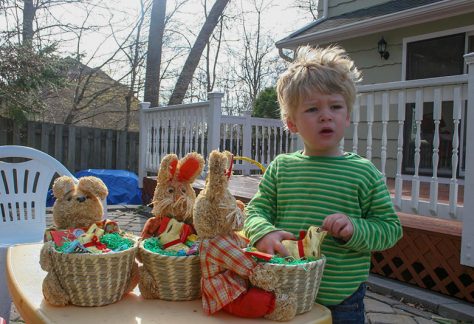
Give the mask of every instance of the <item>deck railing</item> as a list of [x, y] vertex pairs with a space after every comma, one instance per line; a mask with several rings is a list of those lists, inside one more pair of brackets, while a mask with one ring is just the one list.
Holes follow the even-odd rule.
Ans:
[[[352, 150], [371, 159], [388, 179], [394, 179], [394, 203], [399, 210], [411, 213], [442, 218], [462, 220], [464, 204], [459, 194], [464, 187], [464, 181], [466, 162], [466, 147], [471, 144], [465, 138], [466, 114], [468, 99], [468, 75], [455, 76], [360, 86], [358, 90], [360, 95], [357, 100], [353, 111], [351, 133], [344, 140], [352, 142]], [[445, 197], [439, 197], [442, 190], [446, 191]]]
[[[140, 122], [140, 151], [139, 176], [140, 182], [146, 174], [157, 172], [161, 159], [165, 154], [174, 153], [181, 157], [192, 150], [206, 157], [212, 149], [228, 150], [235, 155], [248, 157], [266, 166], [277, 154], [296, 151], [298, 143], [298, 137], [285, 130], [281, 121], [275, 119], [255, 118], [248, 113], [243, 116], [235, 116], [221, 115], [221, 103], [222, 93], [209, 93], [208, 101], [204, 102], [163, 107], [150, 108], [148, 103], [141, 103]], [[255, 170], [259, 170], [257, 166], [238, 160], [234, 166], [234, 170], [247, 174]]]
[[[474, 57], [473, 53], [466, 55], [466, 62], [470, 65], [469, 74], [427, 79], [358, 86], [359, 95], [352, 114], [352, 123], [341, 144], [346, 151], [353, 151], [372, 160], [385, 176], [387, 183], [392, 190], [394, 203], [397, 209], [402, 212], [459, 221], [464, 221], [462, 262], [474, 266], [474, 214], [464, 212], [474, 210], [474, 140], [467, 140], [474, 137]], [[213, 148], [226, 149], [237, 155], [246, 156], [266, 165], [279, 153], [292, 152], [301, 147], [301, 140], [286, 131], [279, 120], [253, 118], [248, 114], [241, 116], [231, 116], [221, 115], [221, 93], [210, 93], [207, 102], [150, 108], [148, 103], [142, 103], [140, 118], [140, 148], [139, 179], [150, 173], [156, 173], [162, 156], [171, 152], [182, 156], [189, 151], [196, 151], [206, 156]], [[239, 162], [234, 168], [248, 174], [255, 166]]]

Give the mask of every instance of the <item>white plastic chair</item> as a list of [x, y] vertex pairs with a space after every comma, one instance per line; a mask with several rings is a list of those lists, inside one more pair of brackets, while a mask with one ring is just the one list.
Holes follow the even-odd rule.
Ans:
[[8, 323], [10, 316], [11, 299], [8, 292], [5, 275], [6, 251], [9, 246], [20, 243], [42, 242], [46, 224], [46, 200], [49, 187], [55, 174], [70, 176], [77, 180], [59, 161], [45, 153], [29, 147], [9, 145], [0, 147], [0, 159], [11, 158], [21, 158], [19, 162], [11, 162], [0, 161], [0, 314]]

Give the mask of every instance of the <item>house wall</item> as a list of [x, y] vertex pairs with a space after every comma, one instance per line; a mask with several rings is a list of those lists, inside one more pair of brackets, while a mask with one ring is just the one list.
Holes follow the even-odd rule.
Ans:
[[[470, 26], [474, 26], [474, 13], [470, 13], [464, 15], [423, 24], [391, 30], [338, 42], [338, 44], [346, 49], [363, 74], [363, 79], [362, 84], [369, 84], [399, 81], [402, 79], [403, 41], [404, 38], [439, 32], [447, 30]], [[377, 43], [383, 35], [387, 43], [387, 49], [391, 55], [387, 60], [381, 59], [377, 51]]]
[[[340, 15], [360, 9], [370, 7], [391, 1], [389, 0], [360, 0], [356, 1], [338, 0], [328, 0], [328, 17], [331, 17]], [[318, 12], [322, 12], [325, 0], [318, 1]]]

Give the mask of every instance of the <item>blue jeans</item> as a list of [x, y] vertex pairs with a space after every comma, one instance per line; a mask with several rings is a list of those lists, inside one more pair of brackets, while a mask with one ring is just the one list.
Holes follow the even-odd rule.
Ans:
[[344, 300], [344, 301], [337, 305], [327, 306], [331, 310], [332, 320], [332, 324], [364, 324], [365, 320], [364, 295], [365, 297], [366, 287], [365, 283], [362, 283], [358, 289], [350, 296]]

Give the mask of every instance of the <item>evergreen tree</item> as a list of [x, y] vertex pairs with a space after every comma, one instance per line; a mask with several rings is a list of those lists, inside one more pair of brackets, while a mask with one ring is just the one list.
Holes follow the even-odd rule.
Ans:
[[276, 91], [274, 87], [269, 87], [260, 92], [257, 97], [254, 103], [252, 117], [272, 118], [276, 119], [280, 118], [280, 111], [277, 99]]

